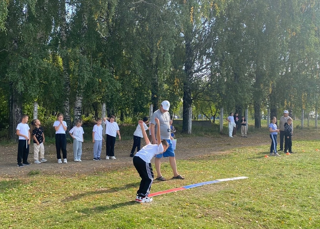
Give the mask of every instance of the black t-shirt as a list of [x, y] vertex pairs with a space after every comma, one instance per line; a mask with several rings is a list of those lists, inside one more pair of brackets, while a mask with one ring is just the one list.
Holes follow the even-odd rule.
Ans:
[[244, 125], [245, 127], [246, 123], [244, 124], [242, 123], [243, 121], [246, 122], [246, 119], [242, 120], [242, 119], [239, 121], [243, 127]]
[[[40, 145], [43, 141], [43, 131], [42, 127], [38, 127], [40, 128], [35, 128], [32, 133], [33, 136], [36, 136], [36, 140], [37, 139]], [[36, 143], [35, 139], [33, 142]]]

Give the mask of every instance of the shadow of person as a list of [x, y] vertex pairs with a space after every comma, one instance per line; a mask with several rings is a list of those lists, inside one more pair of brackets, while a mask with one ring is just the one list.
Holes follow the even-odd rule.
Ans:
[[124, 207], [139, 204], [133, 200], [132, 201], [128, 201], [120, 203], [112, 204], [113, 205], [98, 206], [90, 208], [85, 208], [80, 210], [79, 212], [81, 212], [83, 214], [89, 215], [93, 213], [99, 213], [104, 212], [109, 210], [113, 210], [115, 209]]
[[136, 183], [130, 183], [125, 185], [121, 187], [105, 188], [94, 190], [96, 191], [91, 191], [74, 195], [66, 197], [65, 199], [60, 202], [69, 202], [81, 199], [82, 198], [87, 196], [96, 195], [107, 193], [111, 193], [116, 192], [130, 188], [136, 187], [138, 188], [140, 183], [138, 182], [134, 182]]

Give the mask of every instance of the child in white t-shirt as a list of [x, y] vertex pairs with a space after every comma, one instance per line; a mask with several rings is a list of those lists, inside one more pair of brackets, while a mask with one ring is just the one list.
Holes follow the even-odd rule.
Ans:
[[[140, 124], [138, 124], [135, 131], [133, 135], [133, 144], [132, 149], [130, 155], [130, 157], [133, 157], [134, 155], [135, 150], [137, 147], [137, 153], [140, 150], [141, 146], [141, 138], [143, 138], [142, 130], [141, 129]], [[144, 131], [148, 130], [147, 121], [148, 123], [148, 117], [144, 117], [143, 120]]]
[[59, 113], [57, 116], [57, 120], [54, 122], [53, 127], [54, 127], [56, 132], [55, 131], [56, 150], [58, 162], [60, 165], [62, 162], [61, 157], [60, 150], [62, 150], [63, 156], [63, 163], [67, 163], [67, 153], [66, 146], [67, 142], [66, 137], [67, 124], [64, 120], [63, 122], [63, 114]]
[[93, 150], [94, 158], [92, 159], [96, 161], [100, 160], [101, 152], [102, 148], [102, 144], [103, 138], [102, 136], [103, 128], [101, 124], [102, 124], [102, 120], [101, 119], [97, 119], [97, 123], [98, 124], [94, 125], [92, 133], [92, 142], [94, 143]]
[[[140, 187], [138, 191], [137, 190], [137, 195], [135, 201], [137, 202], [144, 203], [151, 202], [153, 198], [149, 198], [148, 196], [150, 192], [151, 186], [154, 178], [152, 168], [151, 161], [154, 156], [158, 154], [161, 154], [166, 151], [169, 146], [167, 140], [161, 140], [160, 132], [160, 128], [157, 128], [157, 144], [151, 144], [144, 129], [144, 123], [141, 119], [139, 122], [146, 145], [138, 152], [136, 154], [133, 158], [133, 163], [141, 178]], [[158, 118], [155, 118], [155, 123], [156, 121], [157, 126], [161, 126]]]
[[106, 125], [106, 159], [109, 160], [109, 158], [113, 159], [117, 159], [116, 158], [114, 154], [114, 149], [117, 133], [119, 136], [119, 140], [121, 140], [120, 130], [118, 125], [115, 121], [115, 116], [112, 115], [109, 119], [105, 118], [104, 117], [104, 121]]
[[73, 145], [74, 161], [77, 162], [81, 162], [82, 150], [82, 144], [84, 140], [83, 137], [84, 132], [82, 126], [82, 122], [81, 120], [77, 120], [75, 124], [76, 124], [69, 132], [70, 135], [73, 139]]
[[18, 148], [17, 161], [17, 165], [18, 167], [22, 167], [28, 165], [30, 165], [27, 160], [28, 159], [30, 140], [30, 129], [28, 123], [27, 125], [28, 120], [28, 116], [23, 114], [21, 123], [18, 124], [16, 130], [16, 135], [19, 136]]

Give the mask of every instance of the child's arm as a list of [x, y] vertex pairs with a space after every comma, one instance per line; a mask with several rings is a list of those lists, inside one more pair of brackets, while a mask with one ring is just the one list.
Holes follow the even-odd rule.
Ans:
[[45, 142], [45, 137], [44, 133], [42, 133], [43, 141], [44, 144]]
[[121, 140], [121, 137], [120, 132], [121, 131], [117, 130], [117, 134], [119, 135], [119, 140]]
[[34, 142], [35, 140], [38, 146], [39, 144], [39, 143], [35, 135], [33, 135]]
[[95, 132], [92, 132], [92, 142], [95, 143], [94, 136], [95, 136]]
[[144, 128], [143, 121], [141, 120], [139, 120], [139, 124], [141, 128], [143, 136], [143, 137], [146, 143], [146, 145], [150, 144], [150, 141], [148, 137]]
[[67, 126], [64, 125], [62, 121], [61, 124], [65, 132], [67, 130]]
[[73, 132], [73, 127], [69, 132], [70, 136], [74, 139]]
[[28, 130], [28, 145], [30, 145], [30, 141], [31, 135], [30, 130]]
[[161, 143], [160, 127], [160, 122], [158, 118], [155, 118], [155, 120], [157, 124], [158, 128], [157, 129], [157, 144], [160, 145]]

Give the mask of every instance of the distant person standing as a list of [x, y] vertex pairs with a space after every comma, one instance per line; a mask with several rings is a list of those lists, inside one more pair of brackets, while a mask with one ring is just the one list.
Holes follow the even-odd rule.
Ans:
[[276, 117], [273, 117], [270, 124], [269, 125], [269, 129], [271, 141], [270, 152], [270, 156], [280, 156], [277, 152], [277, 137], [279, 130], [277, 127], [276, 122], [277, 121]]
[[67, 163], [67, 152], [66, 147], [67, 143], [66, 136], [67, 124], [64, 120], [63, 122], [63, 114], [59, 113], [57, 116], [57, 120], [54, 122], [53, 126], [55, 129], [56, 150], [58, 163], [60, 164], [62, 163], [60, 150], [61, 151], [62, 149], [63, 157], [63, 163]]
[[235, 113], [234, 118], [235, 126], [233, 130], [233, 136], [236, 135], [238, 127], [239, 127], [239, 122], [240, 122], [239, 118], [238, 113]]
[[[143, 134], [140, 124], [138, 124], [135, 131], [133, 135], [133, 145], [131, 150], [130, 157], [133, 157], [134, 155], [135, 150], [137, 149], [137, 152], [140, 151], [141, 145], [141, 137], [142, 139], [144, 135]], [[144, 117], [143, 120], [144, 131], [148, 130], [147, 121], [148, 123], [148, 117]]]
[[227, 118], [226, 120], [228, 121], [229, 135], [230, 138], [233, 138], [233, 130], [235, 126], [235, 123], [233, 113], [231, 112]]
[[243, 137], [247, 137], [247, 124], [246, 120], [244, 116], [242, 116], [242, 118], [240, 122], [241, 124], [241, 136]]
[[[280, 147], [279, 151], [283, 151], [284, 150], [283, 146], [285, 135], [285, 130], [284, 126], [288, 119], [292, 117], [289, 116], [289, 114], [288, 110], [284, 110], [284, 114], [283, 115], [280, 119], [279, 130], [280, 128]], [[293, 133], [293, 122], [291, 123], [292, 131]]]
[[285, 148], [284, 152], [286, 153], [289, 150], [290, 155], [292, 152], [293, 154], [292, 149], [292, 124], [291, 126], [292, 122], [292, 118], [288, 118], [287, 123], [286, 122], [284, 126], [285, 130]]
[[[168, 142], [169, 146], [167, 150], [162, 154], [156, 155], [155, 161], [155, 165], [157, 173], [157, 177], [156, 180], [163, 181], [167, 180], [162, 176], [160, 166], [161, 168], [161, 157], [169, 157], [170, 164], [173, 171], [173, 175], [174, 175], [172, 179], [183, 179], [185, 178], [178, 174], [176, 162], [174, 150], [172, 145], [172, 141], [170, 125], [170, 115], [168, 111], [169, 111], [170, 105], [169, 101], [165, 100], [161, 103], [161, 107], [153, 113], [153, 114], [150, 121], [150, 127], [152, 140], [152, 144], [157, 144], [157, 140], [155, 134], [157, 131], [156, 129], [160, 128], [161, 138], [161, 140], [165, 140]], [[155, 118], [159, 119], [159, 126], [157, 123]]]
[[18, 167], [22, 167], [29, 164], [27, 160], [28, 160], [29, 151], [30, 139], [30, 128], [28, 124], [28, 117], [27, 115], [23, 115], [22, 118], [21, 123], [18, 124], [16, 128], [16, 135], [19, 136], [18, 148], [17, 161], [17, 165]]

